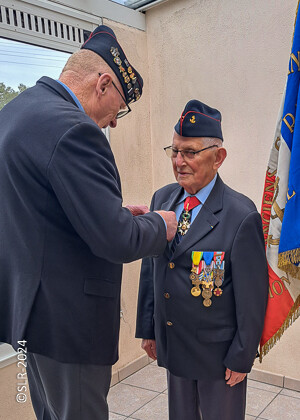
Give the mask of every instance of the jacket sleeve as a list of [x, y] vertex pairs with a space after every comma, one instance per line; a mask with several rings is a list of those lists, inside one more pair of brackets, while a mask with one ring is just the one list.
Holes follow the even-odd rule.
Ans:
[[[153, 258], [148, 257], [143, 259], [141, 267], [138, 300], [137, 310], [136, 331], [136, 338], [151, 339], [155, 339], [153, 314], [154, 316], [154, 294], [153, 271]], [[155, 207], [154, 205], [155, 197], [155, 193], [151, 202], [150, 208], [151, 212]]]
[[136, 338], [151, 339], [155, 339], [154, 328], [153, 313], [154, 315], [154, 298], [153, 275], [153, 258], [144, 258], [142, 262], [140, 278], [140, 283], [139, 290], [137, 311], [136, 330]]
[[48, 178], [52, 188], [63, 209], [65, 214], [79, 235], [87, 244], [95, 255], [115, 263], [129, 262], [144, 257], [162, 253], [166, 245], [166, 231], [163, 220], [158, 214], [151, 212], [145, 215], [133, 217], [128, 209], [122, 207], [122, 198], [118, 181], [118, 174], [113, 155], [105, 137], [94, 123], [83, 122], [72, 127], [58, 142], [48, 166]]
[[254, 211], [245, 218], [240, 225], [233, 242], [231, 257], [231, 265], [234, 293], [236, 308], [237, 330], [224, 361], [225, 366], [233, 371], [245, 373], [250, 372], [255, 358], [263, 327], [267, 301], [268, 289], [268, 274], [261, 218], [258, 212]]

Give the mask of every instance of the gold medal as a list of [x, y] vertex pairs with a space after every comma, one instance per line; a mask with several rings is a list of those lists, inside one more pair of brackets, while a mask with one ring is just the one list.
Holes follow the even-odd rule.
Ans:
[[211, 299], [204, 299], [203, 301], [203, 305], [206, 307], [210, 307], [212, 303]]
[[215, 280], [215, 286], [220, 287], [222, 284], [222, 280], [218, 278], [218, 279]]
[[221, 288], [217, 287], [214, 291], [214, 295], [217, 296], [221, 296], [223, 292]]
[[199, 288], [195, 287], [194, 286], [191, 290], [191, 294], [195, 297], [197, 297], [201, 295], [201, 290]]
[[196, 280], [197, 276], [194, 272], [192, 272], [189, 277], [191, 281], [192, 279], [192, 281], [195, 280]]
[[212, 296], [212, 291], [208, 289], [203, 289], [202, 294], [203, 298], [206, 299], [210, 299]]

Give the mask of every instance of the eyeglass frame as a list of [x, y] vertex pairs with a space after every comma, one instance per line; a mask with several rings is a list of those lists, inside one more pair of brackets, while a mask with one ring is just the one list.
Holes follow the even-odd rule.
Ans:
[[[189, 150], [184, 150], [174, 149], [173, 146], [168, 146], [163, 148], [167, 155], [167, 157], [169, 157], [172, 159], [177, 158], [178, 154], [179, 153], [180, 153], [183, 159], [187, 158], [187, 160], [193, 160], [197, 154], [205, 150], [211, 149], [211, 148], [215, 147], [219, 148], [219, 146], [217, 145], [213, 145], [204, 148], [197, 151]], [[167, 151], [168, 150], [170, 150], [171, 148], [172, 152], [176, 153], [176, 156], [168, 156]], [[186, 157], [185, 153], [192, 153], [193, 157], [191, 158]]]
[[[118, 92], [122, 99], [126, 105], [127, 109], [125, 110], [120, 110], [117, 114], [116, 119], [119, 119], [125, 116], [130, 112], [131, 112], [131, 108], [130, 107], [127, 103], [125, 98], [116, 85], [112, 79], [112, 84]], [[97, 74], [100, 76], [103, 74], [99, 73]]]

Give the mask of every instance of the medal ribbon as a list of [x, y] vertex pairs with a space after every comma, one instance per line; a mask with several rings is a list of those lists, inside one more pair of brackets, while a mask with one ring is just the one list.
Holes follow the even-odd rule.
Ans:
[[203, 252], [203, 258], [205, 262], [206, 266], [209, 266], [210, 265], [212, 261], [214, 256], [214, 252]]
[[215, 264], [218, 267], [220, 267], [222, 262], [223, 262], [225, 254], [226, 253], [221, 251], [218, 251], [214, 252], [214, 258], [213, 256]]
[[203, 253], [204, 252], [198, 251], [192, 251], [191, 257], [194, 265], [199, 265], [200, 260], [202, 259]]
[[193, 251], [191, 257], [192, 257], [193, 265], [192, 263], [193, 270], [196, 274], [200, 274], [202, 270], [203, 265], [203, 261], [201, 261], [201, 257], [202, 259], [203, 252], [197, 251]]
[[189, 196], [185, 199], [184, 204], [184, 210], [189, 212], [190, 211], [201, 203], [197, 197], [195, 196]]

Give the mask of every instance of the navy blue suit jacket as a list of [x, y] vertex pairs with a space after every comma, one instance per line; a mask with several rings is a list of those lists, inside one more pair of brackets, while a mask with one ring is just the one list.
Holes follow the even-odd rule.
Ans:
[[1, 197], [0, 216], [0, 341], [10, 343], [16, 348], [18, 340], [27, 340], [27, 350], [65, 362], [109, 365], [116, 362], [118, 355], [118, 340], [120, 317], [120, 295], [122, 264], [143, 257], [162, 253], [166, 245], [166, 233], [163, 219], [156, 213], [135, 217], [123, 206], [119, 175], [109, 143], [100, 129], [84, 112], [80, 111], [69, 94], [58, 82], [44, 76], [36, 86], [27, 90], [3, 108], [0, 114], [0, 193]]
[[[261, 218], [254, 205], [248, 198], [226, 186], [218, 175], [214, 188], [188, 231], [172, 254], [168, 245], [163, 255], [156, 258], [147, 258], [143, 260], [141, 272], [138, 307], [136, 337], [148, 339], [156, 339], [158, 364], [167, 368], [175, 375], [192, 379], [224, 379], [225, 368], [244, 373], [249, 372], [253, 364], [262, 331], [267, 300], [268, 284], [267, 266]], [[202, 296], [194, 297], [191, 293], [192, 284], [189, 277], [192, 266], [191, 251], [225, 251], [225, 278], [222, 286], [223, 292], [221, 297], [212, 296], [212, 306], [204, 307]], [[166, 186], [154, 193], [151, 209], [173, 210], [183, 190], [177, 183]]]

